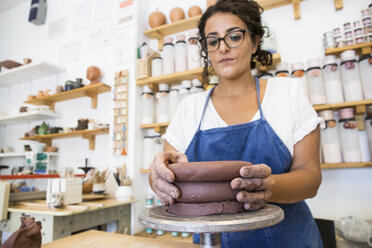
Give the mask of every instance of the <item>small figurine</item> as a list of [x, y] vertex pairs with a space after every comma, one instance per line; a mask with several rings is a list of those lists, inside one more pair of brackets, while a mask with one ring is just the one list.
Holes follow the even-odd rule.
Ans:
[[87, 79], [92, 83], [89, 84], [93, 84], [100, 83], [101, 73], [100, 69], [98, 67], [94, 66], [90, 66], [87, 70], [87, 74], [86, 75]]

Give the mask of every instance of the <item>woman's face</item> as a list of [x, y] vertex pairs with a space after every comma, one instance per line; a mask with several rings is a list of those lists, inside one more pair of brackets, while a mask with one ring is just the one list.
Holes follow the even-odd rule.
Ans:
[[[215, 71], [220, 78], [223, 79], [233, 80], [250, 70], [250, 64], [252, 53], [256, 52], [257, 46], [252, 41], [249, 32], [245, 32], [243, 36], [244, 39], [241, 45], [230, 49], [223, 40], [220, 40], [219, 48], [216, 51], [208, 52], [208, 56], [212, 64]], [[236, 15], [229, 13], [216, 13], [210, 17], [207, 21], [204, 29], [206, 38], [209, 37], [223, 38], [227, 34], [240, 30], [246, 30], [247, 27], [243, 21]], [[231, 37], [230, 41], [234, 41], [235, 37]], [[230, 38], [226, 38], [227, 41]]]

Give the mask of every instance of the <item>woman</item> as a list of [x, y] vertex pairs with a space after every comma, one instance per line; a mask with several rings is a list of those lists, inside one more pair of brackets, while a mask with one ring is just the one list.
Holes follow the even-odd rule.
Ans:
[[238, 160], [248, 161], [255, 165], [245, 167], [240, 171], [241, 177], [234, 179], [231, 183], [232, 188], [240, 190], [236, 197], [238, 201], [243, 202], [246, 210], [255, 210], [263, 207], [266, 202], [271, 202], [281, 207], [285, 213], [285, 220], [274, 226], [252, 231], [229, 233], [223, 233], [221, 237], [222, 247], [318, 247], [322, 247], [320, 235], [310, 211], [304, 200], [315, 196], [321, 182], [321, 172], [319, 164], [319, 125], [320, 120], [304, 94], [300, 84], [295, 79], [279, 78], [259, 80], [251, 75], [251, 62], [253, 57], [264, 65], [271, 63], [271, 54], [260, 49], [264, 32], [261, 23], [260, 13], [262, 9], [256, 2], [244, 0], [220, 0], [203, 14], [198, 27], [202, 45], [202, 56], [207, 63], [203, 76], [208, 76], [207, 67], [209, 63], [220, 78], [220, 84], [209, 91], [189, 96], [180, 105], [164, 136], [165, 140], [164, 152], [157, 154], [150, 168], [150, 185], [164, 204], [173, 204], [180, 194], [179, 189], [171, 184], [174, 180], [174, 174], [166, 166], [170, 163], [191, 161]]

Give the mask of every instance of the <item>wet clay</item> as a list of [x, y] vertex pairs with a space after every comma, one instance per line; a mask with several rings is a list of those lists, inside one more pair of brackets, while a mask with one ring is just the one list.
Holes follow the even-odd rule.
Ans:
[[173, 214], [191, 216], [200, 216], [220, 214], [231, 214], [244, 211], [244, 204], [237, 201], [236, 198], [238, 191], [231, 188], [231, 180], [240, 177], [240, 169], [245, 166], [251, 166], [251, 163], [243, 161], [213, 161], [209, 162], [176, 163], [168, 165], [170, 169], [174, 172], [176, 179], [175, 184], [180, 190], [181, 194], [180, 198], [176, 199], [176, 203], [167, 207], [167, 211]]
[[211, 161], [209, 162], [199, 162], [179, 163], [169, 164], [168, 166], [174, 173], [176, 177], [176, 182], [204, 182], [227, 181], [241, 176], [240, 175], [239, 171], [241, 167], [253, 165], [251, 163], [243, 161]]
[[167, 211], [173, 214], [179, 215], [192, 216], [200, 216], [220, 214], [229, 214], [238, 213], [244, 211], [244, 204], [236, 201], [219, 201], [221, 202], [199, 203], [176, 203], [168, 206]]

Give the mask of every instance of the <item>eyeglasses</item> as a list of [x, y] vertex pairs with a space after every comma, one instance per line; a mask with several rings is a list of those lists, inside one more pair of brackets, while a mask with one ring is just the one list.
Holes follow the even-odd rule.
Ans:
[[201, 40], [204, 49], [205, 49], [209, 52], [213, 52], [217, 50], [219, 47], [222, 40], [225, 42], [226, 46], [230, 48], [234, 48], [239, 46], [243, 43], [245, 36], [246, 32], [250, 33], [251, 32], [247, 29], [245, 30], [237, 30], [227, 33], [223, 38], [213, 37], [205, 37], [207, 38]]

